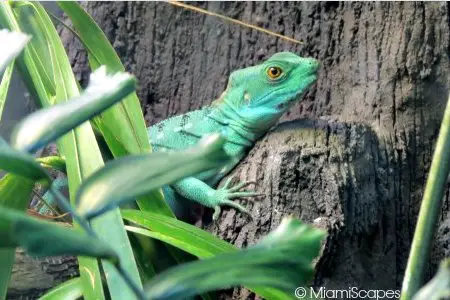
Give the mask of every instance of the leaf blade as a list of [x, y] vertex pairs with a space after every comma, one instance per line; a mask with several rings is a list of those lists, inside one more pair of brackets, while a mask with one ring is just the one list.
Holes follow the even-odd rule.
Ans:
[[0, 84], [0, 119], [1, 121], [3, 110], [5, 105], [8, 92], [14, 66], [14, 62], [11, 62], [6, 69], [2, 77]]
[[3, 45], [8, 45], [8, 47], [1, 47], [0, 52], [0, 73], [5, 69], [7, 65], [17, 57], [29, 41], [31, 37], [21, 32], [11, 32], [6, 29], [0, 29], [0, 39]]
[[39, 298], [39, 300], [57, 300], [61, 299], [70, 300], [75, 300], [81, 298], [83, 294], [82, 283], [80, 278], [76, 277], [65, 282], [55, 287], [49, 291]]
[[[2, 178], [0, 180], [0, 210], [6, 207], [21, 211], [25, 211], [29, 202], [34, 184], [32, 180], [12, 174], [7, 174]], [[0, 299], [5, 299], [11, 274], [12, 267], [15, 260], [15, 248], [10, 248], [8, 249], [0, 249], [0, 272]]]
[[437, 274], [425, 285], [414, 295], [413, 300], [418, 300], [441, 299], [447, 299], [450, 295], [450, 257], [441, 262]]
[[[145, 122], [139, 100], [136, 93], [132, 93], [123, 102], [107, 111], [99, 118], [93, 119], [97, 125], [115, 157], [131, 154], [147, 153], [151, 151], [150, 145]], [[71, 20], [77, 34], [86, 49], [87, 49], [90, 66], [94, 70], [101, 65], [105, 65], [112, 70], [119, 71], [124, 71], [125, 69], [116, 52], [101, 29], [83, 8], [77, 3], [73, 1], [57, 1], [59, 6]], [[165, 200], [161, 188], [144, 197], [137, 199], [137, 202], [140, 209], [147, 211], [159, 212], [166, 215], [174, 217], [173, 213]]]
[[113, 75], [107, 75], [104, 67], [91, 74], [91, 81], [87, 88], [80, 96], [65, 102], [35, 112], [28, 116], [16, 126], [12, 136], [12, 141], [13, 147], [22, 151], [33, 152], [53, 141], [89, 119], [105, 110], [116, 103], [122, 100], [124, 96], [134, 91], [135, 83], [134, 77], [125, 73], [117, 73]]
[[34, 181], [40, 180], [42, 179], [46, 180], [50, 180], [49, 176], [45, 170], [35, 161], [33, 157], [29, 155], [19, 151], [12, 148], [6, 143], [2, 143], [0, 146], [0, 169], [28, 178]]
[[[324, 236], [324, 232], [292, 219], [284, 219], [277, 229], [256, 245], [240, 251], [231, 253], [226, 253], [202, 260], [189, 263], [172, 268], [162, 273], [146, 284], [145, 290], [148, 297], [152, 299], [173, 299], [192, 296], [208, 291], [244, 285], [250, 287], [262, 296], [268, 299], [286, 299], [271, 296], [282, 291], [291, 298], [296, 287], [306, 284], [312, 274], [312, 259], [319, 254], [321, 240]], [[267, 289], [268, 287], [276, 290]]]
[[111, 162], [88, 178], [82, 185], [77, 194], [77, 212], [86, 218], [90, 219], [110, 209], [117, 207], [122, 204], [133, 200], [137, 197], [146, 195], [153, 190], [182, 178], [194, 175], [203, 171], [219, 168], [230, 161], [222, 147], [226, 141], [223, 136], [216, 134], [204, 138], [194, 147], [184, 151], [178, 151], [170, 153], [154, 153], [143, 155], [136, 155], [119, 158]]
[[42, 221], [11, 209], [4, 207], [0, 211], [0, 247], [7, 248], [22, 246], [28, 253], [34, 256], [76, 255], [88, 256], [115, 260], [118, 260], [118, 256], [110, 246], [101, 240], [85, 233], [81, 231], [59, 225], [53, 222]]
[[[123, 209], [122, 214], [124, 219], [147, 229], [158, 234], [151, 236], [170, 244], [200, 258], [204, 258], [211, 257], [218, 254], [237, 251], [238, 248], [216, 237], [209, 233], [194, 226], [170, 217], [160, 215], [154, 213], [135, 210]], [[141, 234], [149, 235], [145, 232], [141, 230], [131, 229], [129, 225], [128, 229]]]
[[[63, 11], [68, 15], [83, 44], [88, 51], [90, 66], [94, 70], [102, 65], [106, 65], [111, 71], [121, 72], [126, 71], [118, 55], [100, 28], [95, 22], [81, 7], [77, 2], [71, 2], [59, 1], [58, 4]], [[135, 92], [133, 93], [116, 107], [102, 115], [102, 125], [108, 127], [110, 131], [115, 132], [118, 141], [129, 141], [129, 144], [122, 144], [127, 153], [142, 153], [150, 150], [150, 146], [146, 130], [145, 123], [139, 101]], [[112, 137], [107, 136], [104, 137], [108, 140]]]

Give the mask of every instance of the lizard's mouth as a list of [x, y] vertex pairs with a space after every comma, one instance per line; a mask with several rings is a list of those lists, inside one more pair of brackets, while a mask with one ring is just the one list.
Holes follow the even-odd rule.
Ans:
[[317, 73], [315, 72], [310, 75], [306, 77], [302, 78], [302, 81], [301, 79], [302, 84], [301, 88], [288, 92], [286, 94], [284, 99], [288, 99], [277, 104], [276, 103], [276, 108], [279, 110], [284, 110], [286, 109], [301, 99], [311, 85], [314, 84], [317, 78]]

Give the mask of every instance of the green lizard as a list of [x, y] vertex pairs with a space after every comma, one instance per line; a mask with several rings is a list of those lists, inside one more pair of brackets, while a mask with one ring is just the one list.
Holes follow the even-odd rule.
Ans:
[[188, 177], [163, 188], [164, 195], [175, 214], [180, 215], [185, 208], [186, 199], [197, 202], [214, 210], [213, 220], [217, 219], [222, 206], [229, 206], [245, 213], [250, 214], [246, 208], [232, 201], [236, 198], [257, 196], [256, 192], [240, 190], [249, 183], [242, 182], [234, 186], [230, 186], [231, 178], [227, 180], [223, 187], [217, 189], [213, 188], [246, 154], [250, 147], [278, 122], [279, 118], [287, 111], [296, 100], [300, 99], [310, 86], [316, 81], [319, 62], [312, 58], [303, 58], [289, 52], [281, 52], [275, 54], [267, 60], [261, 64], [232, 72], [229, 78], [228, 86], [221, 96], [210, 105], [201, 109], [167, 119], [148, 128], [148, 133], [153, 152], [184, 149], [197, 143], [203, 135], [215, 132], [221, 132], [226, 136], [227, 141], [224, 147], [228, 154], [237, 158], [234, 164], [225, 167], [217, 173], [206, 172], [194, 177]]

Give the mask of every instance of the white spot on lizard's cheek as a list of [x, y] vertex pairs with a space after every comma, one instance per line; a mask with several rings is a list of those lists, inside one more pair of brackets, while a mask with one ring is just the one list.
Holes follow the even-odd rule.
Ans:
[[164, 137], [164, 133], [159, 133], [156, 138], [158, 139], [162, 139]]
[[188, 129], [192, 127], [194, 125], [192, 123], [188, 123], [183, 127], [186, 129]]
[[249, 93], [247, 92], [245, 92], [244, 95], [244, 99], [248, 104], [250, 100], [250, 98], [251, 98]]
[[174, 127], [174, 132], [178, 132], [182, 130], [182, 127], [176, 127], [175, 129]]

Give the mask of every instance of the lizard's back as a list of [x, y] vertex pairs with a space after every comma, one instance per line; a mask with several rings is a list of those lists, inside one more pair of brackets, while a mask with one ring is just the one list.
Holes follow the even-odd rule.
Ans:
[[[150, 141], [152, 147], [152, 151], [157, 152], [180, 150], [186, 149], [196, 144], [202, 136], [213, 133], [227, 131], [227, 126], [215, 119], [210, 117], [214, 109], [208, 106], [199, 110], [193, 111], [166, 119], [148, 128], [148, 133]], [[207, 181], [211, 185], [215, 184], [235, 166], [233, 165], [228, 166], [219, 174], [211, 172], [207, 172], [200, 174], [196, 177]], [[241, 145], [237, 145], [233, 143], [227, 142], [224, 147], [225, 151], [230, 155], [242, 157], [245, 147]]]
[[[204, 107], [203, 109], [189, 112], [182, 115], [175, 116], [164, 120], [148, 128], [148, 134], [153, 151], [158, 152], [180, 150], [186, 149], [196, 144], [203, 135], [218, 132], [225, 130], [227, 126], [213, 118], [208, 117], [212, 110], [212, 107]], [[182, 196], [178, 194], [169, 186], [164, 186], [163, 191], [166, 199], [178, 217], [188, 217], [191, 209], [189, 205], [190, 202], [185, 200]], [[209, 171], [198, 174], [195, 178], [199, 179], [212, 186], [218, 183], [236, 164], [226, 166], [219, 171]], [[243, 154], [244, 147], [227, 142], [224, 147], [226, 152], [232, 156], [242, 152], [240, 159]]]
[[157, 152], [175, 150], [180, 150], [188, 148], [197, 143], [203, 134], [218, 131], [220, 124], [217, 124], [206, 116], [207, 111], [203, 110], [199, 110], [193, 111], [166, 119], [148, 128], [148, 133], [153, 151]]

